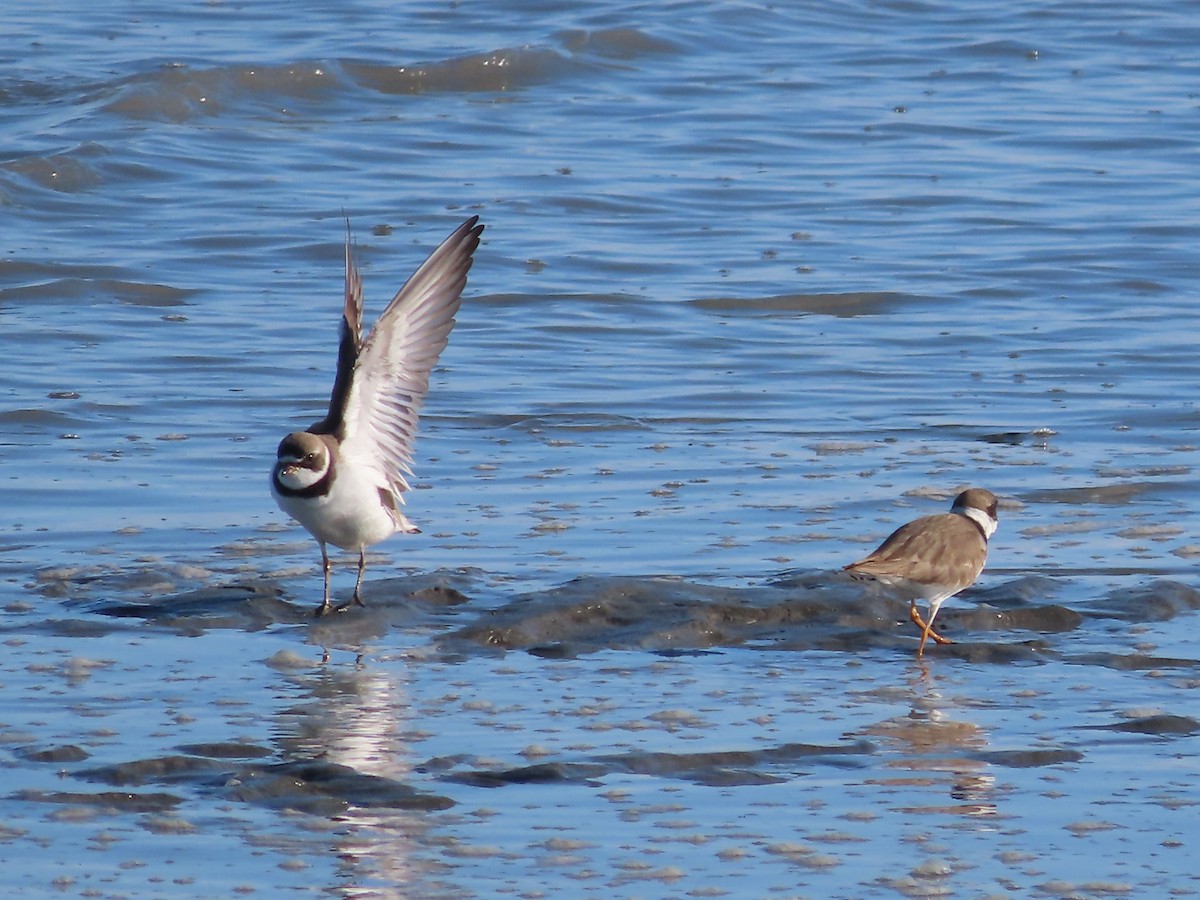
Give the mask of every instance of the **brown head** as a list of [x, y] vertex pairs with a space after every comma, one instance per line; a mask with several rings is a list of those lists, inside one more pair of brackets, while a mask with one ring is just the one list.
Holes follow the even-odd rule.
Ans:
[[955, 499], [950, 512], [965, 516], [975, 522], [983, 530], [985, 539], [990, 538], [998, 526], [998, 519], [997, 512], [998, 502], [996, 497], [991, 491], [981, 488], [970, 488], [960, 493]]
[[279, 443], [273, 475], [278, 489], [285, 491], [301, 491], [311, 488], [326, 476], [333, 461], [328, 438], [308, 432], [292, 432]]

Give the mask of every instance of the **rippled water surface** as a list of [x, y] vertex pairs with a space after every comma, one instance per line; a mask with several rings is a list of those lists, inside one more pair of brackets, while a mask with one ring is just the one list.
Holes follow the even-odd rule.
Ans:
[[[1197, 319], [1200, 26], [1188, 4], [1034, 3], [653, 4], [121, 3], [62, 10], [18, 0], [0, 12], [0, 205], [5, 225], [0, 272], [0, 458], [5, 472], [0, 682], [0, 879], [23, 896], [667, 897], [1184, 896], [1196, 894], [1200, 578]], [[332, 378], [346, 219], [359, 246], [370, 319], [439, 240], [471, 214], [487, 224], [452, 340], [431, 382], [407, 512], [423, 529], [372, 548], [363, 609], [317, 622], [318, 548], [270, 500], [266, 478], [279, 437], [322, 416]], [[903, 601], [840, 574], [902, 521], [938, 511], [971, 483], [1002, 497], [985, 576], [937, 619], [954, 641], [918, 661]], [[334, 591], [349, 596], [354, 561], [340, 554]]]

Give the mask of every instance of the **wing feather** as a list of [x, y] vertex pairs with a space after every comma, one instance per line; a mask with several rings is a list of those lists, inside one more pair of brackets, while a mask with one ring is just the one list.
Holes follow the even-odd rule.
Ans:
[[[975, 523], [963, 516], [951, 512], [916, 520], [898, 528], [870, 556], [844, 567], [848, 571], [888, 578], [903, 578], [922, 583], [937, 583], [942, 572], [948, 575], [950, 584], [970, 585], [978, 578], [986, 558], [987, 544]], [[944, 530], [929, 529], [929, 520], [935, 519]], [[964, 553], [960, 548], [970, 547], [976, 552]]]
[[314, 433], [334, 435], [340, 439], [344, 436], [344, 422], [346, 406], [361, 346], [363, 307], [361, 277], [354, 257], [348, 222], [345, 246], [345, 289], [343, 313], [339, 330], [339, 345], [337, 367], [328, 412], [325, 419], [313, 425], [309, 430]]
[[354, 457], [359, 464], [375, 471], [380, 485], [398, 496], [409, 487], [404, 475], [410, 475], [419, 412], [428, 388], [430, 373], [447, 343], [483, 228], [473, 216], [456, 229], [425, 261], [391, 300], [358, 352], [344, 408], [341, 453]]

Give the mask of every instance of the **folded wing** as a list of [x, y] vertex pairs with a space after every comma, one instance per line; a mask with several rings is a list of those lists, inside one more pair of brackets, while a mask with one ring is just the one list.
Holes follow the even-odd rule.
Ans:
[[[865, 558], [844, 567], [847, 571], [858, 572], [883, 578], [902, 578], [929, 584], [946, 581], [952, 584], [969, 585], [979, 576], [986, 558], [987, 546], [977, 526], [965, 517], [948, 513], [916, 520], [901, 527], [888, 537], [879, 548]], [[942, 528], [923, 527], [935, 519]]]

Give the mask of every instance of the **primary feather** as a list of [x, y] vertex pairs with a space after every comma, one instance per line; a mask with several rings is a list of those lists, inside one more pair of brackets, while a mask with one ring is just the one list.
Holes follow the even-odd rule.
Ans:
[[[341, 439], [341, 453], [373, 471], [379, 487], [387, 489], [397, 497], [409, 487], [404, 475], [410, 475], [419, 411], [428, 388], [430, 374], [448, 340], [483, 227], [474, 216], [457, 229], [406, 282], [385, 309], [369, 335], [358, 345], [336, 427]], [[357, 271], [348, 254], [346, 300], [342, 329], [354, 335], [361, 320], [361, 288]], [[339, 351], [339, 376], [343, 353]], [[350, 344], [343, 337], [343, 350]]]

